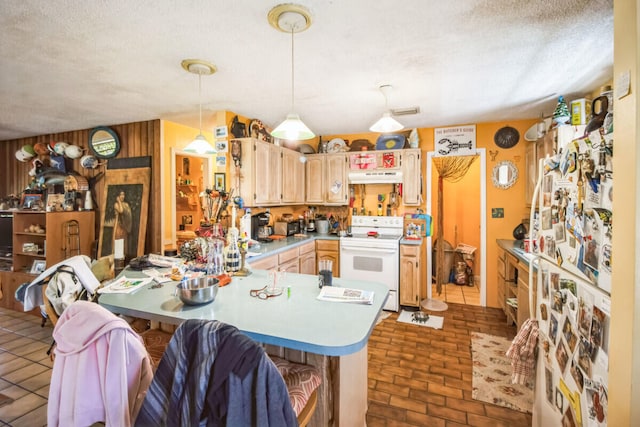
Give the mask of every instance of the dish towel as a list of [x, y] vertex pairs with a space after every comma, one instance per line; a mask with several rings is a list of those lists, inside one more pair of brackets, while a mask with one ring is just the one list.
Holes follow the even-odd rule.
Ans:
[[530, 318], [524, 323], [505, 354], [511, 360], [512, 374], [512, 384], [525, 384], [534, 379], [535, 371], [535, 364], [536, 360], [535, 353], [537, 346], [537, 340], [539, 332], [538, 321]]

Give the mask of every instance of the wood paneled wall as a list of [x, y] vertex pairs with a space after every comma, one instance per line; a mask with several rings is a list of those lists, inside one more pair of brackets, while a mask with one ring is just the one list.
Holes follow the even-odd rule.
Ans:
[[[154, 252], [158, 253], [162, 252], [161, 206], [160, 201], [161, 181], [160, 176], [161, 154], [161, 120], [155, 120], [108, 126], [119, 135], [121, 149], [116, 158], [122, 158], [148, 156], [152, 157], [152, 166], [151, 179], [145, 248], [146, 253]], [[50, 141], [65, 142], [83, 147], [87, 154], [92, 154], [88, 147], [88, 139], [91, 129], [80, 130], [5, 141], [0, 141], [0, 199], [14, 193], [18, 198], [28, 186], [32, 178], [27, 174], [32, 167], [31, 162], [23, 163], [16, 159], [15, 152], [26, 144], [34, 145], [39, 142], [49, 143]], [[72, 170], [89, 179], [96, 176], [105, 171], [105, 166], [101, 166], [93, 170], [82, 168], [79, 159], [73, 160], [67, 159], [67, 171]], [[94, 207], [95, 211], [100, 211], [104, 190], [104, 176], [91, 188], [94, 198]], [[96, 236], [99, 236], [99, 227], [100, 215], [96, 214]]]

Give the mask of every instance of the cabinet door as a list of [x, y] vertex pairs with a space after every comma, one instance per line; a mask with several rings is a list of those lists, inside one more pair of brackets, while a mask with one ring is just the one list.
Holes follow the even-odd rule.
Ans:
[[323, 154], [319, 154], [315, 155], [307, 155], [306, 170], [306, 203], [313, 204], [317, 204], [324, 203], [324, 198], [323, 194], [324, 186], [324, 182], [323, 178], [324, 174], [324, 162], [325, 158]]
[[302, 154], [296, 151], [288, 149], [281, 149], [282, 165], [282, 204], [304, 204], [305, 200], [305, 164], [300, 161]]
[[419, 306], [420, 302], [419, 290], [420, 286], [420, 265], [419, 261], [420, 247], [411, 245], [401, 245], [400, 252], [400, 293], [399, 297], [401, 305], [412, 306]]
[[277, 255], [273, 255], [268, 257], [257, 260], [253, 260], [249, 259], [248, 262], [252, 269], [263, 270], [275, 270], [278, 266], [278, 259]]
[[300, 255], [299, 262], [299, 272], [302, 274], [308, 274], [312, 275], [316, 274], [316, 255], [315, 251], [311, 252], [308, 252]]
[[422, 177], [421, 172], [421, 149], [408, 149], [406, 150], [402, 150], [401, 158], [403, 179], [403, 195], [402, 197], [403, 205], [420, 205], [421, 201], [421, 181]]
[[347, 156], [341, 152], [337, 154], [326, 154], [325, 163], [325, 188], [324, 195], [326, 204], [339, 205], [346, 205], [348, 201], [347, 163]]
[[536, 153], [536, 143], [530, 141], [525, 147], [525, 153], [524, 158], [526, 167], [525, 196], [525, 204], [530, 207], [537, 179], [537, 169], [538, 167]]
[[523, 324], [529, 317], [530, 312], [529, 307], [529, 286], [519, 277], [518, 281], [517, 294], [518, 301], [517, 320], [517, 326], [519, 330]]
[[281, 168], [280, 147], [271, 144], [255, 141], [255, 172], [254, 176], [255, 184], [255, 203], [258, 205], [271, 205], [280, 203], [281, 193]]
[[291, 273], [299, 273], [299, 266], [298, 259], [294, 259], [287, 262], [283, 264], [280, 264], [278, 268], [279, 268], [280, 271], [285, 271]]

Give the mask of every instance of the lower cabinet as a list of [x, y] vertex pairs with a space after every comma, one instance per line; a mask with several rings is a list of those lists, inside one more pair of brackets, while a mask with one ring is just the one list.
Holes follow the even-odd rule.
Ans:
[[312, 275], [316, 274], [316, 244], [313, 240], [303, 244], [273, 255], [256, 260], [249, 259], [248, 262], [253, 269], [268, 270], [279, 270], [294, 273], [310, 274]]
[[421, 288], [426, 282], [426, 270], [424, 266], [425, 245], [423, 241], [420, 245], [400, 245], [400, 274], [399, 295], [400, 305], [418, 307], [420, 306], [421, 298]]
[[[515, 324], [519, 329], [530, 316], [529, 303], [529, 287], [533, 285], [533, 295], [535, 295], [536, 289], [536, 276], [535, 271], [533, 276], [532, 283], [529, 282], [529, 265], [525, 262], [512, 255], [509, 251], [500, 249], [498, 253], [498, 261], [497, 265], [498, 271], [497, 277], [498, 291], [498, 300], [501, 307], [504, 311], [506, 315], [508, 324]], [[536, 303], [534, 296], [533, 307]]]
[[316, 257], [315, 242], [312, 241], [304, 244], [299, 247], [299, 273], [304, 274], [316, 275]]
[[316, 240], [316, 251], [317, 261], [326, 260], [332, 260], [332, 271], [333, 277], [339, 277], [340, 269], [339, 260], [340, 262], [339, 240]]

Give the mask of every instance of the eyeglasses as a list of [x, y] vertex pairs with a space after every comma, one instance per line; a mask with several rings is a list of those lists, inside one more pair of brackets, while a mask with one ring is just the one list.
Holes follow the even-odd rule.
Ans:
[[267, 290], [267, 286], [264, 287], [260, 289], [254, 289], [249, 292], [251, 297], [257, 297], [260, 299], [265, 300], [269, 298], [278, 296], [282, 294], [282, 289]]

